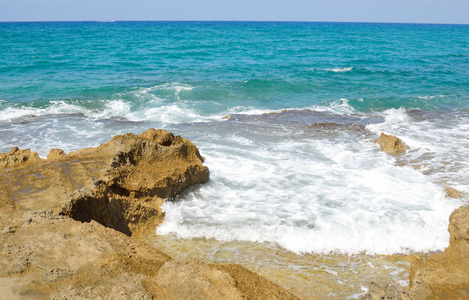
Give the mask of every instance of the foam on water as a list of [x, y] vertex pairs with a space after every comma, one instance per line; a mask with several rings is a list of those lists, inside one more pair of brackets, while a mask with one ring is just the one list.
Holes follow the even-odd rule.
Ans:
[[426, 113], [419, 111], [408, 111], [404, 109], [390, 109], [382, 113], [385, 118], [385, 122], [367, 125], [367, 129], [377, 133], [383, 132], [395, 135], [402, 139], [409, 149], [404, 156], [400, 158], [401, 162], [411, 165], [427, 176], [434, 182], [443, 186], [452, 186], [463, 192], [469, 192], [469, 162], [466, 153], [460, 149], [468, 149], [469, 145], [468, 133], [469, 113], [457, 112], [445, 114], [437, 113]]
[[315, 105], [310, 108], [317, 111], [326, 111], [338, 114], [352, 114], [356, 113], [356, 110], [349, 104], [349, 100], [345, 98], [342, 98], [331, 102], [330, 104], [321, 106], [319, 105]]
[[334, 68], [327, 68], [323, 69], [319, 68], [312, 68], [308, 70], [311, 71], [323, 71], [337, 73], [342, 73], [349, 72], [353, 70], [353, 67], [346, 67], [342, 68], [336, 67]]
[[353, 70], [353, 67], [349, 67], [341, 68], [335, 67], [337, 68], [328, 69], [324, 69], [324, 71], [328, 71], [338, 73], [348, 72]]
[[[413, 167], [397, 167], [394, 158], [378, 150], [377, 146], [364, 133], [351, 130], [337, 130], [323, 131], [311, 129], [297, 130], [284, 125], [280, 127], [260, 122], [255, 125], [251, 124], [248, 132], [233, 123], [231, 132], [211, 132], [209, 145], [201, 138], [197, 143], [202, 150], [212, 174], [209, 183], [190, 192], [179, 201], [165, 203], [163, 207], [166, 214], [164, 223], [156, 229], [158, 234], [175, 234], [183, 238], [214, 238], [221, 241], [245, 241], [277, 244], [296, 253], [327, 253], [331, 251], [352, 254], [360, 253], [385, 254], [442, 250], [447, 246], [449, 236], [447, 229], [449, 214], [458, 206], [460, 202], [444, 199], [443, 189]], [[394, 117], [400, 118], [406, 115], [397, 112]]]

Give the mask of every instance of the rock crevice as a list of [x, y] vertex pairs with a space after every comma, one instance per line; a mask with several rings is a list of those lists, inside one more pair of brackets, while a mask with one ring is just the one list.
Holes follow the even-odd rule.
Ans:
[[153, 231], [164, 216], [160, 208], [164, 198], [174, 197], [191, 186], [207, 182], [209, 178], [208, 168], [203, 165], [203, 158], [193, 143], [166, 131], [151, 129], [139, 135], [128, 134], [115, 137], [110, 141], [95, 148], [89, 148], [67, 154], [59, 149], [52, 149], [46, 159], [39, 158], [35, 152], [14, 148], [8, 153], [0, 155], [0, 289], [3, 297], [10, 299], [36, 298], [49, 299], [184, 299], [202, 294], [206, 299], [219, 299], [219, 295], [227, 299], [265, 299], [264, 295], [269, 295], [269, 299], [298, 299], [290, 293], [279, 286], [240, 266], [227, 266], [223, 268], [193, 260], [189, 262], [175, 262], [171, 257], [148, 245], [139, 239], [147, 229]]

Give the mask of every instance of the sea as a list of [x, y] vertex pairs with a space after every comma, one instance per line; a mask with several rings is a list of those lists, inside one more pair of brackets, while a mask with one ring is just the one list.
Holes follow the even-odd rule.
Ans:
[[[0, 23], [0, 152], [7, 152], [13, 147], [28, 148], [45, 158], [51, 148], [60, 148], [67, 152], [104, 143], [116, 135], [130, 132], [138, 134], [149, 128], [162, 128], [188, 139], [197, 145], [211, 173], [209, 183], [195, 187], [162, 205], [166, 217], [149, 242], [178, 257], [190, 256], [213, 262], [240, 263], [286, 286], [301, 285], [302, 295], [314, 297], [313, 289], [327, 284], [306, 285], [323, 273], [336, 284], [321, 295], [356, 298], [367, 290], [365, 283], [349, 281], [360, 277], [374, 278], [379, 270], [387, 269], [397, 283], [406, 286], [405, 262], [378, 267], [382, 255], [402, 255], [443, 251], [449, 244], [448, 219], [453, 210], [469, 202], [469, 25], [348, 23], [256, 22], [138, 22], [104, 21], [100, 22], [44, 22]], [[394, 156], [383, 152], [375, 141], [382, 133], [398, 136], [408, 148], [404, 155]], [[463, 196], [457, 200], [445, 195], [447, 186], [456, 189]], [[337, 293], [341, 286], [356, 286], [345, 294]]]

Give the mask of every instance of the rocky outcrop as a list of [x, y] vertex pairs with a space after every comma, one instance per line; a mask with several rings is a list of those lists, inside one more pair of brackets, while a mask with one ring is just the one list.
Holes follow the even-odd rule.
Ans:
[[208, 168], [202, 165], [204, 160], [193, 143], [163, 130], [151, 129], [139, 135], [128, 134], [115, 137], [110, 141], [95, 148], [90, 148], [66, 154], [61, 149], [52, 149], [46, 160], [40, 159], [35, 152], [14, 148], [8, 153], [0, 156], [1, 175], [0, 188], [1, 203], [6, 207], [14, 208], [13, 212], [8, 212], [0, 222], [0, 226], [18, 226], [12, 218], [12, 214], [19, 218], [24, 212], [50, 208], [57, 214], [68, 216], [83, 222], [95, 221], [129, 235], [134, 231], [148, 223], [152, 225], [163, 217], [158, 209], [162, 199], [171, 198], [193, 185], [207, 182], [209, 178]]
[[442, 253], [430, 255], [428, 258], [418, 260], [413, 263], [411, 268], [409, 296], [410, 299], [469, 299], [469, 205], [455, 210], [450, 217], [449, 231], [450, 233], [450, 240], [449, 247], [445, 249]]
[[17, 166], [23, 164], [35, 163], [41, 161], [41, 160], [36, 152], [31, 152], [29, 149], [21, 150], [17, 147], [13, 147], [8, 153], [4, 153], [0, 154], [0, 168], [8, 168]]
[[446, 187], [444, 190], [446, 197], [458, 199], [462, 198], [464, 196], [459, 191], [451, 187]]
[[407, 148], [401, 140], [395, 136], [382, 133], [381, 132], [380, 138], [374, 142], [378, 143], [383, 151], [388, 153], [392, 155], [399, 155], [405, 152]]
[[469, 299], [469, 205], [455, 210], [450, 217], [449, 231], [450, 233], [450, 241], [449, 245], [442, 253], [425, 256], [420, 256], [410, 255], [412, 262], [410, 276], [410, 286], [404, 291], [399, 287], [389, 284], [384, 287], [376, 283], [371, 283], [367, 294], [360, 299], [363, 300], [395, 299], [406, 300], [466, 299]]
[[[212, 299], [221, 294], [228, 299], [237, 299], [249, 297], [245, 287], [257, 282], [259, 286], [252, 286], [253, 295], [273, 295], [278, 299], [294, 298], [291, 293], [240, 266], [217, 266], [205, 264], [199, 261], [179, 262], [138, 239], [146, 229], [153, 229], [163, 217], [160, 207], [164, 199], [171, 199], [191, 186], [209, 181], [209, 173], [197, 148], [189, 141], [165, 131], [151, 129], [139, 135], [128, 134], [115, 137], [110, 141], [95, 148], [89, 148], [67, 154], [59, 149], [52, 149], [46, 159], [40, 159], [35, 152], [14, 148], [8, 153], [0, 155], [0, 283], [1, 297], [12, 299], [28, 298], [43, 299], [181, 299], [197, 295], [209, 295]], [[190, 281], [182, 274], [189, 274]]]

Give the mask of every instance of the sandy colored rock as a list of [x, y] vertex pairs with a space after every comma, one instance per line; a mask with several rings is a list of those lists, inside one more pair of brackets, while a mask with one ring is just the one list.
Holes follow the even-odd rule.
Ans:
[[0, 168], [9, 168], [24, 164], [35, 163], [41, 161], [41, 160], [36, 152], [33, 152], [29, 149], [20, 150], [18, 147], [13, 147], [8, 153], [4, 153], [0, 154]]
[[409, 299], [469, 299], [469, 207], [467, 206], [455, 210], [450, 217], [449, 231], [451, 236], [449, 247], [445, 249], [442, 253], [431, 255], [427, 258], [418, 260], [412, 264], [410, 278]]
[[387, 135], [383, 133], [381, 133], [380, 138], [374, 142], [378, 143], [383, 151], [392, 155], [399, 155], [405, 152], [407, 148], [401, 140], [395, 136], [391, 135]]
[[150, 129], [139, 135], [128, 134], [115, 137], [110, 141], [95, 148], [89, 148], [67, 154], [59, 149], [51, 149], [47, 160], [42, 160], [33, 151], [14, 148], [8, 153], [0, 155], [0, 179], [0, 201], [1, 213], [0, 228], [7, 226], [17, 226], [24, 212], [50, 208], [56, 213], [69, 216], [77, 220], [88, 222], [93, 219], [100, 223], [129, 235], [135, 230], [140, 231], [144, 225], [153, 226], [162, 220], [162, 213], [159, 209], [162, 199], [171, 198], [193, 185], [207, 182], [209, 178], [208, 168], [203, 165], [203, 158], [194, 144], [187, 140], [163, 130]]
[[463, 197], [461, 193], [457, 190], [451, 187], [447, 187], [444, 189], [446, 197], [453, 198], [454, 198], [458, 199]]
[[[196, 296], [215, 299], [245, 297], [247, 286], [253, 289], [252, 295], [264, 295], [267, 290], [274, 295], [282, 295], [279, 299], [294, 299], [289, 292], [259, 276], [239, 266], [217, 266], [205, 264], [199, 261], [175, 262], [169, 256], [154, 248], [147, 245], [139, 239], [145, 230], [153, 230], [164, 216], [160, 208], [164, 198], [170, 199], [193, 185], [208, 182], [209, 173], [197, 148], [189, 141], [166, 131], [151, 129], [139, 135], [129, 134], [118, 136], [96, 148], [89, 148], [67, 154], [59, 149], [52, 149], [46, 160], [39, 158], [35, 152], [15, 148], [0, 157], [0, 299], [192, 299]], [[173, 290], [172, 286], [191, 287], [192, 294], [186, 289]], [[228, 271], [240, 269], [239, 274]], [[259, 283], [255, 287], [251, 282]], [[260, 297], [249, 299], [267, 299]]]
[[54, 160], [58, 160], [62, 159], [66, 157], [66, 153], [63, 150], [55, 148], [52, 148], [47, 156], [47, 160], [51, 161]]
[[[157, 282], [163, 293], [164, 297], [171, 299], [279, 299], [299, 299], [277, 285], [239, 265], [224, 265], [206, 264], [194, 259], [188, 259], [180, 261], [169, 261], [162, 266], [157, 277]], [[176, 282], [174, 278], [180, 278]]]

